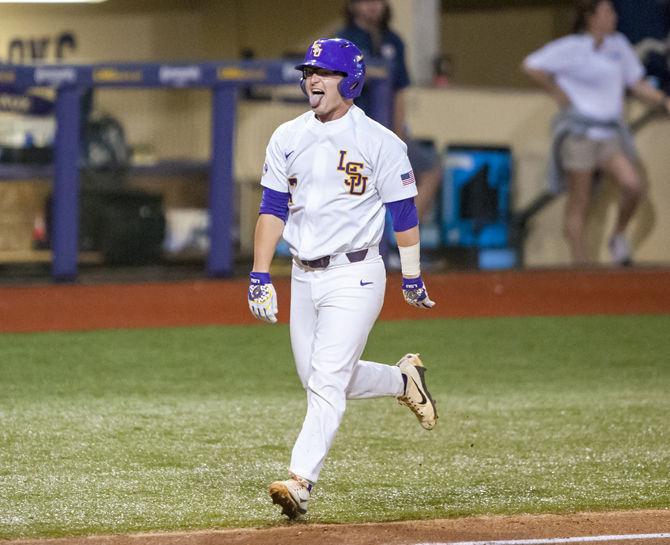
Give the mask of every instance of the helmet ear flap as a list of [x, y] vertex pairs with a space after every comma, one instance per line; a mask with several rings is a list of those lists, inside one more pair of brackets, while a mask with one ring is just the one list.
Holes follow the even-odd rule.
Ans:
[[351, 99], [353, 90], [356, 86], [356, 82], [352, 81], [351, 77], [347, 76], [342, 79], [338, 85], [338, 90], [340, 95], [345, 99]]
[[304, 95], [309, 98], [308, 91], [307, 93], [306, 86], [306, 80], [304, 76], [304, 74], [301, 78], [300, 83], [300, 87]]
[[352, 76], [350, 75], [342, 79], [342, 80], [338, 85], [338, 90], [341, 96], [346, 99], [354, 99], [360, 96], [361, 92], [362, 76]]

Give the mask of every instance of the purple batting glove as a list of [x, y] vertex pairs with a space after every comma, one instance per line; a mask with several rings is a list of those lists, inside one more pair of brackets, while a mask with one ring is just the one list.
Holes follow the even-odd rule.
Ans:
[[248, 291], [248, 302], [251, 313], [257, 319], [271, 323], [276, 323], [278, 311], [277, 298], [276, 292], [271, 279], [270, 273], [250, 272], [250, 283]]
[[411, 279], [402, 277], [402, 290], [405, 301], [410, 305], [423, 309], [431, 309], [436, 304], [429, 297], [421, 277]]

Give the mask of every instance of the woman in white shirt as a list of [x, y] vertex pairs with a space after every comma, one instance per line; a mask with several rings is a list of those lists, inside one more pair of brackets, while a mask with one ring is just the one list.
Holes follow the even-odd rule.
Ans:
[[578, 4], [578, 14], [574, 33], [551, 42], [528, 56], [523, 63], [524, 71], [553, 97], [559, 105], [562, 131], [555, 151], [568, 193], [565, 217], [565, 235], [569, 243], [574, 264], [586, 264], [589, 260], [585, 243], [584, 230], [591, 193], [593, 175], [596, 170], [602, 170], [611, 175], [622, 190], [618, 216], [608, 245], [615, 264], [626, 265], [631, 263], [630, 249], [624, 233], [643, 192], [643, 184], [632, 145], [627, 142], [628, 131], [623, 122], [623, 110], [626, 90], [650, 105], [664, 107], [670, 113], [670, 98], [643, 80], [644, 70], [628, 40], [621, 34], [616, 32], [617, 15], [611, 0], [581, 0]]

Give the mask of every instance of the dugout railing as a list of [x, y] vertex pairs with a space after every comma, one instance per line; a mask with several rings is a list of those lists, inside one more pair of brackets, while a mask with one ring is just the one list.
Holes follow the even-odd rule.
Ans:
[[[0, 87], [21, 91], [36, 87], [47, 87], [55, 89], [55, 110], [56, 128], [54, 147], [52, 217], [51, 243], [52, 247], [51, 274], [56, 281], [66, 282], [76, 280], [78, 273], [79, 208], [80, 193], [81, 98], [86, 90], [98, 88], [119, 88], [170, 89], [202, 88], [211, 89], [211, 149], [209, 165], [209, 189], [208, 198], [210, 247], [206, 264], [207, 276], [224, 277], [232, 275], [234, 260], [231, 232], [234, 217], [233, 190], [234, 185], [233, 174], [235, 121], [239, 89], [255, 85], [298, 84], [300, 73], [293, 68], [300, 60], [277, 61], [210, 62], [202, 63], [107, 63], [91, 65], [0, 65]], [[366, 83], [371, 88], [373, 108], [369, 115], [388, 127], [391, 121], [391, 92], [387, 66], [371, 63], [367, 68]]]

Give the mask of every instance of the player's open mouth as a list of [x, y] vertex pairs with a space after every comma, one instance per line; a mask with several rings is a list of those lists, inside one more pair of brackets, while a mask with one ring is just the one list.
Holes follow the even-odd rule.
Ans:
[[321, 101], [325, 95], [324, 91], [320, 89], [312, 89], [311, 94], [309, 98], [311, 107], [314, 108], [318, 107]]

